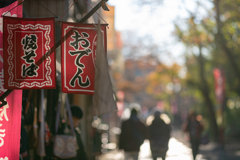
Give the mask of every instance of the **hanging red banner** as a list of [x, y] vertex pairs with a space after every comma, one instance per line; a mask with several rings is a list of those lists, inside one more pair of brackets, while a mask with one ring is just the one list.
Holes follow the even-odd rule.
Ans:
[[[19, 159], [20, 147], [20, 129], [21, 121], [22, 95], [22, 91], [20, 90], [15, 90], [11, 92], [11, 94], [7, 96], [6, 101], [7, 101], [7, 105], [3, 106], [0, 110], [0, 150], [1, 150], [0, 154], [0, 158], [1, 160], [14, 159]], [[3, 58], [3, 17], [0, 16], [0, 97], [6, 90], [4, 87]], [[17, 1], [6, 7], [2, 8], [0, 8], [0, 15], [16, 17], [22, 17], [22, 5], [18, 5]]]
[[213, 72], [215, 83], [215, 93], [216, 99], [218, 103], [222, 104], [223, 100], [224, 102], [225, 90], [225, 78], [222, 70], [218, 69], [219, 68], [215, 68], [214, 67]]
[[[85, 94], [94, 95], [94, 80], [95, 68], [96, 52], [97, 34], [97, 30], [96, 25], [92, 24], [84, 24], [74, 23], [62, 22], [62, 39], [61, 70], [62, 88], [62, 92], [69, 93], [81, 94]], [[104, 41], [105, 53], [107, 48], [106, 33], [106, 25], [102, 23], [101, 28], [102, 36]]]
[[0, 160], [9, 160], [14, 159], [12, 160], [17, 160], [19, 159], [20, 147], [20, 138], [21, 118], [22, 98], [22, 90], [13, 90], [10, 95], [8, 95], [6, 99], [7, 103], [8, 104], [0, 108], [0, 151], [1, 149], [0, 156]]
[[3, 8], [0, 8], [0, 16], [1, 14], [0, 19], [0, 96], [7, 90], [4, 87], [4, 81], [3, 64], [3, 16], [2, 18], [3, 14], [5, 16], [18, 17], [22, 17], [22, 5], [18, 5], [18, 1], [15, 2], [8, 6]]
[[[17, 17], [22, 17], [22, 5], [18, 5], [18, 1], [15, 2], [8, 6], [3, 8], [0, 8], [0, 16], [1, 14], [0, 19], [0, 37], [4, 36], [3, 35], [3, 17], [1, 16]], [[4, 39], [0, 38], [0, 50], [2, 50], [3, 46], [3, 40]]]
[[3, 17], [3, 28], [4, 32], [3, 36], [5, 40], [3, 45], [4, 47], [4, 87], [8, 89], [50, 89], [55, 88], [56, 82], [56, 72], [55, 43], [55, 22], [54, 18], [43, 18], [33, 19], [23, 18]]

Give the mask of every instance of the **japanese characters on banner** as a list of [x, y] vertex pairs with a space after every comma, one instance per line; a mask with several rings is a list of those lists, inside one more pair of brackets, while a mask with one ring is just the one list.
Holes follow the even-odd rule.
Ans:
[[[96, 54], [97, 34], [97, 30], [96, 25], [92, 24], [85, 24], [62, 22], [62, 52], [61, 56], [62, 58], [61, 64], [62, 88], [62, 92], [69, 93], [85, 94], [94, 95], [94, 82], [95, 66]], [[102, 23], [101, 28], [102, 36], [104, 41], [105, 53], [107, 48], [106, 35], [106, 25]]]
[[0, 151], [1, 149], [0, 155], [0, 159], [7, 160], [17, 160], [19, 159], [20, 147], [20, 138], [21, 118], [22, 98], [22, 91], [20, 90], [14, 90], [11, 94], [7, 96], [6, 101], [7, 101], [7, 105], [3, 106], [0, 110]]
[[56, 71], [55, 46], [55, 18], [43, 18], [33, 19], [23, 18], [3, 17], [3, 23], [4, 27], [3, 28], [4, 32], [3, 36], [6, 41], [4, 41], [4, 78], [5, 88], [10, 89], [48, 89], [55, 88], [56, 82]]
[[[6, 160], [15, 159], [19, 159], [20, 147], [20, 133], [21, 117], [22, 91], [20, 90], [14, 90], [6, 99], [7, 103], [8, 104], [0, 108], [0, 151], [1, 149], [0, 155], [0, 159]], [[3, 17], [0, 17], [0, 96], [7, 90], [5, 89], [4, 88], [4, 83], [3, 62]], [[6, 7], [2, 8], [0, 8], [0, 15], [16, 17], [22, 17], [22, 5], [18, 5], [17, 1]]]
[[[4, 81], [3, 64], [3, 18], [4, 17], [0, 16], [0, 96], [7, 90], [5, 89], [4, 88]], [[0, 8], [0, 15], [15, 17], [22, 17], [22, 5], [18, 5], [18, 1], [15, 2], [8, 6], [3, 8]]]

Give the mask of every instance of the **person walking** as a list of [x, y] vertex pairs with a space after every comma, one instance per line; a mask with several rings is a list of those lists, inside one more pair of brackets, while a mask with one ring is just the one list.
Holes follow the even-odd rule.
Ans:
[[119, 149], [122, 150], [120, 149], [124, 150], [124, 160], [138, 160], [138, 156], [140, 149], [140, 147], [143, 143], [146, 138], [147, 134], [147, 130], [145, 125], [140, 121], [137, 115], [137, 110], [133, 108], [131, 111], [131, 115], [129, 119], [122, 122], [121, 131], [121, 133], [119, 137]]
[[166, 156], [166, 153], [168, 149], [168, 145], [170, 137], [170, 125], [165, 123], [163, 119], [160, 118], [161, 113], [159, 112], [161, 111], [156, 111], [154, 114], [154, 118], [151, 125], [149, 127], [149, 135], [150, 147], [152, 155], [153, 160], [157, 160], [158, 157], [160, 157], [163, 159], [161, 160], [165, 160]]
[[189, 116], [187, 120], [183, 125], [183, 131], [189, 134], [191, 146], [192, 150], [193, 160], [195, 160], [198, 153], [199, 149], [201, 134], [203, 130], [203, 125], [197, 120], [197, 116], [195, 112], [191, 112], [190, 111]]

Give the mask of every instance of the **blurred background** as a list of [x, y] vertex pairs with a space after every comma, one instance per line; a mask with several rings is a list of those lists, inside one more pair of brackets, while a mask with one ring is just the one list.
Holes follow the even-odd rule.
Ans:
[[[89, 157], [101, 159], [116, 159], [122, 155], [118, 151], [118, 138], [121, 131], [121, 122], [130, 117], [130, 110], [133, 106], [140, 111], [139, 117], [144, 124], [148, 125], [155, 110], [159, 110], [163, 113], [166, 120], [171, 126], [173, 139], [170, 140], [170, 148], [169, 155], [177, 155], [176, 149], [172, 147], [178, 145], [187, 147], [181, 154], [190, 155], [189, 146], [180, 126], [186, 121], [189, 111], [194, 111], [200, 115], [199, 119], [204, 125], [203, 134], [209, 137], [208, 147], [202, 148], [200, 159], [212, 159], [213, 153], [221, 153], [213, 151], [213, 146], [224, 148], [229, 156], [240, 157], [240, 82], [240, 38], [240, 0], [110, 0], [106, 3], [110, 11], [100, 10], [88, 19], [87, 23], [96, 23], [99, 15], [104, 19], [100, 22], [108, 24], [107, 33], [107, 55], [109, 66], [109, 70], [117, 103], [118, 111], [93, 118], [92, 111], [92, 96], [86, 95], [69, 95], [71, 103], [80, 105], [84, 112], [85, 117], [81, 122], [82, 139], [87, 150]], [[73, 0], [41, 0], [41, 4], [50, 9], [52, 13], [58, 16], [56, 20], [56, 41], [60, 40], [60, 27], [57, 21], [64, 15], [60, 21], [77, 22], [97, 4], [100, 0], [78, 0], [75, 4]], [[46, 90], [47, 107], [45, 110], [47, 115], [46, 120], [51, 131], [54, 131], [54, 123], [55, 117], [54, 108], [57, 98], [52, 96], [60, 91], [59, 87], [55, 90]], [[52, 15], [34, 1], [25, 1], [23, 5], [24, 17], [44, 17]], [[141, 152], [142, 159], [150, 158], [150, 153]], [[58, 68], [60, 64], [60, 50], [58, 47], [57, 52]], [[10, 1], [3, 1], [1, 7], [11, 3]], [[148, 143], [144, 143], [145, 150], [149, 151]], [[70, 7], [66, 15], [64, 12]]]

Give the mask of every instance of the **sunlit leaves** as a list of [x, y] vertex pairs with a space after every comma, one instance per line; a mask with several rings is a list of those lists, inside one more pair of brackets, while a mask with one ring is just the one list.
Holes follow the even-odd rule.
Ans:
[[179, 73], [180, 69], [180, 66], [176, 64], [174, 64], [171, 66], [167, 66], [163, 64], [158, 64], [160, 65], [156, 66], [156, 70], [155, 70], [148, 74], [147, 79], [148, 83], [147, 90], [148, 93], [154, 95], [154, 96], [159, 98], [166, 97], [166, 95], [171, 96], [169, 95], [173, 94], [173, 90], [168, 89], [167, 86], [168, 84], [173, 83], [171, 84], [180, 83]]

